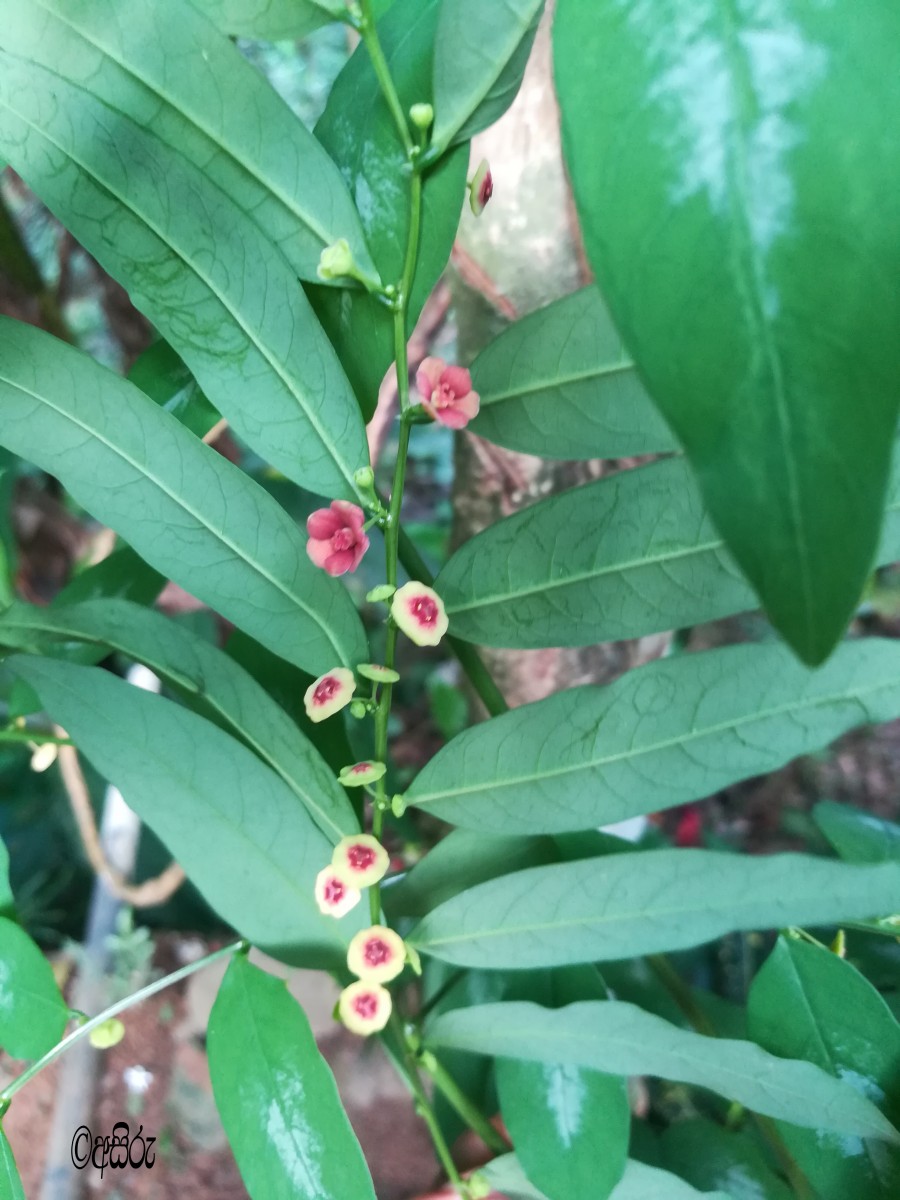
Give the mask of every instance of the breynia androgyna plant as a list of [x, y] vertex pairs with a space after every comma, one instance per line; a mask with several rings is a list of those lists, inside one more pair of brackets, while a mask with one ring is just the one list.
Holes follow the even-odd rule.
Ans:
[[[118, 789], [237, 939], [211, 955], [229, 960], [207, 1029], [215, 1102], [253, 1200], [373, 1200], [373, 1180], [300, 1004], [248, 951], [329, 973], [337, 984], [335, 1017], [357, 1036], [379, 1040], [405, 1080], [449, 1183], [461, 1197], [646, 1200], [699, 1196], [891, 1200], [900, 1194], [900, 830], [846, 805], [818, 803], [804, 827], [807, 851], [751, 854], [704, 826], [701, 800], [823, 748], [853, 727], [900, 718], [900, 646], [856, 620], [877, 568], [900, 559], [900, 467], [892, 462], [900, 398], [900, 10], [893, 0], [558, 0], [547, 13], [539, 0], [5, 0], [0, 25], [0, 156], [145, 316], [158, 337], [125, 379], [64, 337], [0, 317], [0, 497], [25, 469], [54, 477], [71, 507], [118, 534], [121, 546], [48, 605], [17, 597], [14, 550], [0, 540], [3, 739], [49, 759], [62, 741]], [[505, 182], [469, 144], [513, 104], [542, 18], [550, 24], [565, 166], [594, 283], [514, 322], [469, 363], [443, 345], [410, 362], [408, 339], [447, 262], [463, 209], [479, 217]], [[403, 523], [409, 446], [421, 437], [472, 437], [548, 460], [637, 459], [640, 464], [523, 505], [435, 563]], [[142, 998], [147, 988], [101, 1013], [72, 1014], [16, 911], [4, 854], [0, 927], [0, 1045], [26, 1064], [0, 1095], [3, 1114], [42, 1068]], [[545, 651], [670, 633], [664, 654], [602, 686], [575, 686], [510, 710], [476, 647]], [[315, 128], [307, 129], [245, 56], [256, 40], [300, 39], [334, 21], [357, 36]], [[409, 766], [392, 753], [398, 706], [423, 704], [424, 664], [444, 654], [476, 716]], [[235, 629], [224, 645], [153, 608], [166, 579], [176, 582]], [[388, 464], [370, 462], [366, 432], [384, 376], [394, 366], [400, 405]], [[695, 650], [691, 628], [759, 609], [751, 641]], [[690, 804], [672, 845], [660, 818], [633, 844], [602, 828]], [[464, 1126], [486, 1142], [487, 1167], [462, 1178], [451, 1145]], [[23, 1195], [9, 1143], [0, 1132], [0, 1198]], [[225, 423], [246, 451], [238, 466], [203, 440]], [[159, 677], [161, 695], [132, 686], [122, 668], [137, 661]], [[740, 983], [716, 980], [723, 945], [743, 954]]]

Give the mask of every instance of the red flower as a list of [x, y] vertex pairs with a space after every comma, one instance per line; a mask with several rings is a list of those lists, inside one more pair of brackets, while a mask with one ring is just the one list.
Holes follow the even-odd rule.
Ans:
[[483, 159], [470, 183], [470, 206], [475, 216], [480, 216], [493, 194], [493, 181], [489, 163]]
[[306, 713], [310, 720], [317, 723], [336, 713], [351, 701], [356, 685], [353, 673], [345, 668], [335, 668], [314, 681], [305, 692], [304, 701]]
[[360, 891], [350, 885], [334, 871], [333, 867], [326, 867], [317, 876], [315, 887], [315, 895], [318, 907], [322, 913], [339, 918], [343, 916], [357, 904], [361, 897]]
[[392, 1005], [390, 993], [379, 984], [363, 980], [359, 980], [343, 989], [339, 1001], [338, 1010], [342, 1021], [351, 1031], [362, 1036], [367, 1036], [384, 1028], [390, 1016]]
[[356, 569], [369, 546], [369, 540], [363, 530], [365, 515], [358, 506], [346, 501], [334, 500], [328, 509], [318, 509], [310, 515], [307, 521], [307, 530], [309, 537], [307, 552], [313, 563], [327, 571], [330, 575], [337, 576]]
[[448, 618], [442, 601], [434, 590], [416, 581], [411, 581], [396, 591], [391, 602], [391, 614], [399, 629], [417, 645], [436, 646], [448, 629]]
[[416, 386], [422, 398], [422, 405], [432, 418], [453, 429], [463, 428], [479, 412], [479, 396], [472, 388], [471, 374], [467, 369], [456, 366], [449, 366], [440, 358], [429, 357], [424, 359], [416, 375]]
[[385, 983], [397, 977], [404, 970], [406, 953], [403, 941], [392, 929], [377, 925], [357, 933], [349, 944], [347, 959], [348, 967], [352, 973], [370, 982]]

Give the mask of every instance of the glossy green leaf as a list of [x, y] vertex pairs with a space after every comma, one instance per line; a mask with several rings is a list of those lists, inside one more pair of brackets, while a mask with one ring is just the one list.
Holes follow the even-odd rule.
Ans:
[[0, 1128], [0, 1200], [25, 1200], [24, 1192], [11, 1147], [5, 1134]]
[[[365, 46], [360, 46], [338, 77], [315, 133], [343, 173], [361, 217], [368, 245], [384, 282], [397, 283], [401, 276], [406, 248], [410, 207], [406, 153], [385, 102]], [[367, 420], [374, 410], [380, 384], [393, 359], [393, 317], [387, 306], [362, 292], [316, 288], [308, 289], [315, 308], [345, 367]], [[446, 264], [457, 232], [469, 160], [466, 148], [461, 148], [430, 172], [425, 179], [419, 257], [409, 305], [409, 332]], [[404, 112], [413, 104], [432, 100], [431, 67], [440, 0], [395, 0], [385, 18], [379, 24], [379, 36]]]
[[884, 721], [900, 715], [900, 645], [889, 640], [869, 639], [843, 645], [826, 666], [814, 672], [798, 663], [785, 648], [776, 644], [739, 646], [654, 661], [605, 686], [566, 690], [467, 730], [437, 753], [417, 776], [406, 795], [408, 802], [458, 825], [505, 834], [558, 832], [590, 828], [708, 796], [728, 784], [776, 769], [797, 756], [818, 749], [859, 723]]
[[900, 825], [879, 818], [851, 806], [823, 800], [812, 809], [813, 820], [841, 858], [853, 862], [869, 862], [900, 861]]
[[[354, 496], [353, 472], [368, 461], [362, 420], [341, 365], [307, 303], [293, 267], [257, 221], [258, 211], [288, 247], [300, 236], [301, 222], [287, 219], [264, 185], [238, 165], [242, 155], [262, 156], [278, 173], [280, 191], [296, 189], [297, 146], [309, 144], [317, 157], [302, 195], [330, 194], [313, 141], [254, 70], [183, 0], [165, 0], [171, 19], [160, 21], [159, 6], [128, 1], [136, 19], [125, 21], [113, 1], [12, 0], [0, 56], [0, 144], [19, 173], [106, 270], [117, 279], [185, 361], [201, 387], [246, 442], [291, 479], [324, 496]], [[84, 38], [46, 8], [76, 13]], [[340, 233], [353, 215], [347, 201], [345, 216], [334, 214]], [[246, 144], [226, 144], [240, 127]]]
[[555, 78], [562, 111], [564, 149], [589, 260], [650, 392], [689, 455], [713, 520], [778, 628], [805, 662], [819, 663], [834, 649], [858, 601], [876, 549], [898, 406], [900, 295], [893, 283], [900, 267], [895, 231], [900, 221], [900, 161], [884, 132], [885, 114], [900, 107], [895, 48], [900, 38], [900, 8], [879, 0], [860, 0], [852, 7], [776, 0], [762, 7], [697, 0], [646, 2], [560, 0], [554, 22]]
[[[496, 1080], [503, 1119], [529, 1180], [538, 1186], [550, 1200], [569, 1200], [573, 1197], [590, 1196], [596, 1200], [604, 1200], [612, 1194], [626, 1167], [631, 1115], [625, 1079], [568, 1063], [534, 1062], [516, 1058], [499, 1058], [496, 1063]], [[594, 967], [560, 969], [550, 973], [550, 1006], [558, 1009], [576, 1000], [606, 999], [606, 991]]]
[[360, 907], [340, 922], [320, 913], [314, 898], [315, 875], [331, 860], [332, 845], [285, 782], [243, 745], [200, 716], [100, 670], [43, 658], [14, 656], [7, 665], [35, 688], [53, 719], [63, 726], [93, 766], [122, 792], [127, 802], [160, 838], [216, 912], [243, 935], [276, 956], [308, 966], [341, 964], [347, 942], [363, 921]]
[[375, 1194], [362, 1152], [343, 1108], [332, 1072], [319, 1052], [307, 1018], [282, 981], [253, 966], [243, 955], [231, 961], [211, 1012], [208, 1029], [209, 1066], [216, 1103], [245, 1184], [252, 1200], [375, 1200]]
[[544, 0], [509, 0], [496, 4], [484, 4], [482, 0], [443, 0], [436, 37], [434, 64], [434, 97], [435, 117], [431, 140], [432, 153], [439, 153], [451, 144], [466, 140], [495, 122], [511, 105], [519, 88], [544, 5]]
[[[701, 1193], [671, 1174], [634, 1160], [629, 1160], [622, 1180], [612, 1193], [611, 1200], [702, 1200], [733, 1200], [723, 1192]], [[510, 1200], [548, 1200], [529, 1182], [515, 1156], [511, 1154], [502, 1156], [487, 1164], [482, 1173], [497, 1191]], [[594, 1195], [590, 1191], [584, 1195]]]
[[[900, 1027], [876, 989], [850, 964], [825, 949], [782, 936], [754, 981], [748, 1002], [750, 1035], [762, 1046], [779, 1056], [802, 1057], [843, 1080], [881, 1108], [894, 1123], [900, 1122]], [[900, 1194], [900, 1152], [878, 1140], [865, 1139], [845, 1131], [809, 1130], [785, 1126], [779, 1130], [790, 1151], [822, 1200], [843, 1200], [852, 1195], [865, 1196], [867, 1200], [891, 1200]]]
[[20, 926], [5, 917], [0, 917], [0, 1045], [12, 1058], [37, 1059], [52, 1048], [62, 1037], [69, 1014], [49, 963], [39, 948]]
[[892, 911], [900, 891], [900, 864], [854, 865], [794, 854], [752, 857], [723, 852], [666, 849], [619, 855], [530, 868], [476, 886], [439, 905], [407, 938], [422, 952], [462, 966], [490, 969], [521, 969], [616, 959], [695, 946], [734, 931], [772, 928], [790, 924], [823, 925]]
[[245, 743], [286, 782], [333, 844], [359, 828], [346, 793], [327, 764], [286, 713], [245, 670], [219, 649], [158, 613], [121, 600], [106, 599], [65, 607], [41, 608], [17, 603], [0, 616], [0, 645], [27, 649], [60, 639], [82, 641], [115, 649], [143, 663], [169, 683], [199, 701], [234, 735]]
[[588, 286], [515, 322], [480, 353], [471, 366], [473, 385], [480, 396], [480, 413], [470, 425], [471, 431], [495, 443], [517, 451], [550, 458], [571, 459], [611, 458], [677, 449], [677, 441], [645, 391], [617, 333], [598, 289]]
[[[452, 634], [481, 644], [522, 649], [591, 644], [595, 642], [631, 638], [717, 619], [757, 607], [756, 597], [732, 560], [705, 509], [689, 466], [682, 460], [671, 460], [628, 471], [548, 498], [493, 525], [461, 546], [439, 574], [437, 586], [449, 612]], [[900, 456], [890, 478], [891, 482], [877, 562], [893, 562], [900, 554]]]
[[505, 1002], [455, 1010], [436, 1017], [426, 1031], [427, 1044], [435, 1048], [445, 1047], [541, 1062], [567, 1063], [623, 1075], [651, 1075], [710, 1089], [759, 1113], [813, 1128], [820, 1127], [850, 1135], [871, 1136], [900, 1143], [900, 1135], [878, 1109], [849, 1084], [838, 1080], [811, 1063], [774, 1057], [753, 1043], [704, 1036], [678, 1028], [630, 1004], [618, 1001], [583, 1001], [554, 1011], [529, 1002]]
[[366, 658], [364, 631], [345, 587], [311, 565], [305, 550], [305, 538], [281, 507], [243, 472], [193, 437], [173, 418], [132, 386], [74, 349], [31, 327], [0, 317], [0, 397], [4, 408], [0, 442], [55, 476], [87, 511], [122, 535], [146, 561], [285, 658], [318, 674], [340, 663], [351, 665]]
[[794, 1200], [794, 1194], [789, 1186], [776, 1177], [759, 1147], [748, 1133], [731, 1132], [709, 1120], [693, 1119], [672, 1124], [663, 1134], [661, 1141], [664, 1164], [697, 1188], [725, 1188], [732, 1200]]

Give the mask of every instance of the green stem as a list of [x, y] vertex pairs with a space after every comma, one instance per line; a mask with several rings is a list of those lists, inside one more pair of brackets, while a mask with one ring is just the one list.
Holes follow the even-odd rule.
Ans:
[[9, 742], [39, 745], [47, 743], [63, 746], [69, 746], [74, 745], [70, 739], [45, 734], [34, 731], [11, 729], [0, 730], [0, 742]]
[[361, 17], [357, 26], [361, 38], [366, 47], [383, 95], [394, 120], [408, 157], [412, 159], [414, 152], [414, 144], [412, 140], [404, 111], [379, 39], [370, 0], [360, 0]]
[[147, 985], [135, 993], [112, 1005], [74, 1030], [28, 1069], [14, 1079], [0, 1095], [0, 1115], [6, 1111], [13, 1096], [33, 1078], [62, 1055], [74, 1044], [115, 1016], [186, 977], [223, 958], [231, 956], [249, 948], [249, 942], [241, 939], [177, 970], [161, 979]]
[[444, 1066], [431, 1054], [426, 1054], [421, 1060], [423, 1067], [431, 1077], [437, 1089], [461, 1118], [481, 1139], [488, 1147], [498, 1153], [507, 1153], [511, 1146], [494, 1127], [487, 1118], [472, 1102], [465, 1094]]
[[689, 987], [681, 977], [672, 964], [670, 959], [663, 954], [649, 955], [646, 960], [658, 978], [668, 990], [686, 1019], [696, 1031], [710, 1037], [717, 1036], [715, 1028], [710, 1020], [697, 1003]]
[[805, 1176], [782, 1140], [776, 1123], [771, 1119], [752, 1112], [751, 1116], [764, 1139], [769, 1145], [798, 1200], [815, 1200], [815, 1193]]

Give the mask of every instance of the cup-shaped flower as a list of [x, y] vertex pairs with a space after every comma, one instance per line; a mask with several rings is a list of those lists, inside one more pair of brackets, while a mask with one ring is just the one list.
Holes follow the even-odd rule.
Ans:
[[399, 681], [400, 675], [394, 670], [383, 665], [367, 663], [362, 663], [357, 665], [356, 670], [361, 677], [376, 683], [395, 683]]
[[340, 769], [339, 780], [345, 787], [365, 786], [375, 782], [383, 777], [386, 771], [385, 764], [369, 760], [365, 760]]
[[358, 889], [369, 887], [380, 881], [386, 873], [390, 862], [388, 853], [377, 839], [366, 833], [343, 838], [335, 848], [332, 860], [332, 867], [336, 875], [349, 886]]
[[419, 582], [412, 581], [398, 589], [391, 600], [391, 614], [399, 629], [417, 645], [436, 646], [448, 629], [448, 618], [442, 601], [434, 590]]
[[333, 500], [328, 508], [315, 510], [306, 521], [309, 538], [306, 551], [313, 563], [327, 571], [330, 575], [337, 576], [356, 569], [369, 546], [369, 540], [364, 531], [365, 515], [358, 506], [346, 501]]
[[316, 679], [305, 692], [304, 705], [308, 718], [315, 723], [323, 721], [350, 703], [356, 686], [353, 672], [345, 668], [337, 667]]
[[346, 277], [355, 277], [357, 272], [355, 260], [350, 246], [346, 238], [340, 238], [322, 250], [317, 268], [318, 277], [325, 281]]
[[422, 405], [432, 418], [453, 429], [461, 429], [478, 414], [480, 401], [478, 394], [473, 390], [470, 372], [465, 368], [447, 365], [444, 360], [434, 357], [424, 359], [416, 374], [416, 387], [422, 399]]
[[343, 1023], [353, 1032], [361, 1036], [368, 1036], [383, 1029], [390, 1018], [392, 1003], [390, 993], [380, 984], [366, 980], [358, 980], [344, 989], [341, 994], [338, 1005], [338, 1012]]
[[379, 983], [386, 983], [402, 973], [406, 959], [406, 950], [403, 940], [390, 928], [378, 924], [356, 934], [349, 943], [347, 961], [348, 969], [363, 980]]
[[324, 914], [339, 918], [343, 917], [359, 902], [361, 895], [359, 889], [351, 885], [330, 865], [320, 871], [316, 878], [315, 889], [316, 901], [320, 911]]
[[482, 160], [477, 169], [469, 185], [469, 194], [470, 206], [475, 216], [480, 216], [493, 194], [493, 182], [490, 167], [487, 160]]

